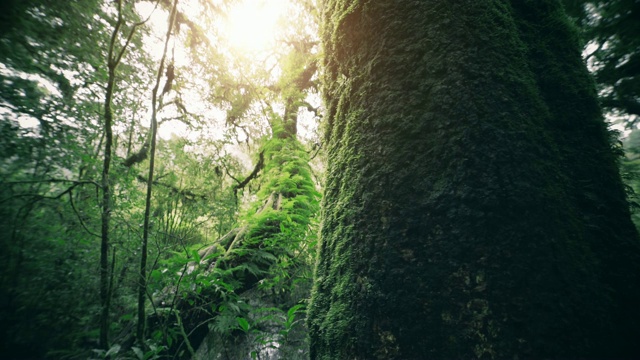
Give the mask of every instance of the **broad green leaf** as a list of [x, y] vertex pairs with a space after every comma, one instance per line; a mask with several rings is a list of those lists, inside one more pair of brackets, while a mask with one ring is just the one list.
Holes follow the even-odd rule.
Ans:
[[247, 320], [241, 317], [237, 317], [239, 318], [236, 318], [239, 325], [243, 331], [247, 332], [249, 329], [249, 324]]
[[144, 354], [140, 348], [136, 347], [132, 347], [133, 352], [134, 352], [139, 360], [144, 360]]
[[105, 355], [105, 357], [109, 357], [109, 356], [117, 354], [120, 350], [122, 345], [116, 344], [109, 349]]

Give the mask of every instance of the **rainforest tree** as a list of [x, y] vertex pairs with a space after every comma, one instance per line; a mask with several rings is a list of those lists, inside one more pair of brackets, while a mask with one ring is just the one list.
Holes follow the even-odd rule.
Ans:
[[596, 92], [580, 55], [580, 46], [559, 1], [403, 1], [385, 2], [328, 0], [324, 2], [322, 37], [324, 49], [324, 95], [327, 107], [326, 137], [328, 161], [320, 248], [309, 320], [312, 359], [502, 358], [591, 357], [633, 357], [638, 338], [640, 319], [640, 245], [630, 217], [609, 134], [598, 106]]
[[[252, 73], [245, 67], [245, 74], [252, 75], [227, 88], [238, 89], [214, 94], [216, 100], [228, 104], [226, 121], [229, 128], [249, 134], [258, 121], [264, 121], [268, 131], [259, 140], [248, 137], [247, 142], [260, 144], [253, 171], [242, 179], [234, 179], [233, 191], [239, 196], [250, 191], [250, 187], [257, 188], [256, 195], [235, 227], [206, 247], [197, 251], [198, 266], [191, 260], [194, 271], [186, 276], [181, 276], [170, 288], [180, 288], [180, 282], [188, 284], [197, 291], [184, 291], [172, 301], [160, 300], [167, 306], [181, 314], [183, 326], [188, 339], [175, 344], [171, 351], [184, 357], [193, 356], [192, 350], [180, 352], [183, 347], [198, 348], [210, 332], [223, 338], [228, 337], [232, 330], [257, 331], [267, 319], [273, 328], [274, 309], [258, 309], [263, 312], [268, 311], [270, 316], [256, 316], [258, 310], [245, 305], [257, 301], [247, 298], [246, 293], [276, 293], [279, 299], [277, 306], [288, 312], [289, 322], [293, 321], [292, 313], [303, 307], [299, 293], [308, 294], [307, 281], [300, 275], [311, 261], [309, 244], [315, 236], [313, 228], [320, 197], [313, 180], [309, 154], [317, 155], [317, 151], [307, 150], [299, 138], [298, 131], [302, 109], [316, 110], [307, 102], [309, 93], [315, 89], [314, 77], [317, 70], [317, 58], [311, 53], [317, 43], [313, 39], [296, 34], [288, 38], [288, 44], [280, 49], [278, 66], [283, 72], [274, 80], [272, 74], [259, 70]], [[266, 333], [265, 346], [272, 342], [278, 343], [280, 357], [304, 356], [304, 353], [287, 354], [284, 344], [289, 340], [284, 335], [271, 338]], [[244, 347], [225, 345], [224, 353], [232, 358], [245, 356]], [[205, 358], [215, 357], [220, 346], [211, 345], [211, 352], [201, 356]], [[234, 65], [246, 65], [247, 59], [237, 58]], [[208, 76], [228, 76], [225, 71], [220, 74], [213, 71]], [[253, 349], [254, 356], [259, 357], [259, 349]], [[235, 333], [236, 340], [242, 337]]]

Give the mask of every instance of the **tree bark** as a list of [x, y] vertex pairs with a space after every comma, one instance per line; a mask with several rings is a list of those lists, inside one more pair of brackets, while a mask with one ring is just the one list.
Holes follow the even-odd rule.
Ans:
[[640, 318], [632, 303], [639, 303], [640, 246], [630, 218], [608, 134], [597, 105], [595, 90], [580, 59], [579, 47], [557, 1], [349, 1], [327, 0], [324, 4], [324, 86], [328, 117], [326, 130], [328, 162], [319, 258], [309, 315], [311, 359], [533, 358], [611, 356], [632, 357]]
[[111, 36], [107, 60], [108, 75], [104, 106], [104, 130], [105, 138], [103, 164], [101, 180], [102, 190], [101, 233], [100, 268], [100, 297], [101, 301], [99, 347], [106, 350], [110, 347], [108, 339], [109, 331], [110, 294], [109, 283], [108, 250], [109, 252], [109, 231], [111, 215], [111, 202], [110, 171], [113, 141], [113, 115], [112, 104], [116, 78], [116, 69], [118, 64], [115, 47], [117, 37], [123, 22], [121, 7], [122, 3], [118, 0], [117, 4], [118, 10], [118, 18]]
[[109, 350], [109, 319], [111, 296], [109, 263], [108, 259], [110, 242], [110, 226], [112, 207], [112, 200], [110, 172], [114, 141], [113, 132], [113, 111], [112, 107], [116, 81], [116, 70], [135, 33], [136, 28], [144, 24], [149, 19], [133, 23], [123, 44], [118, 50], [118, 40], [123, 25], [125, 21], [123, 15], [123, 0], [116, 0], [117, 18], [110, 39], [107, 57], [107, 66], [108, 74], [104, 105], [103, 125], [104, 133], [104, 154], [101, 178], [102, 201], [101, 208], [101, 239], [100, 262], [100, 298], [101, 308], [99, 322], [99, 348]]

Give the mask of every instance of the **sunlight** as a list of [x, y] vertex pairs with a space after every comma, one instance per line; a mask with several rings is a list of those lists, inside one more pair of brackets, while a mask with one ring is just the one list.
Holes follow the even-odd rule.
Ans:
[[[216, 10], [224, 9], [224, 16], [217, 12], [214, 20], [211, 40], [230, 58], [239, 57], [245, 57], [251, 61], [264, 61], [272, 49], [278, 45], [278, 41], [286, 31], [287, 15], [294, 5], [291, 0], [212, 0], [216, 5]], [[136, 10], [143, 19], [153, 14], [149, 23], [151, 31], [150, 36], [146, 37], [143, 46], [155, 61], [159, 61], [162, 55], [167, 24], [168, 13], [158, 9], [154, 1], [144, 1], [136, 3]], [[163, 121], [158, 128], [158, 135], [164, 139], [168, 139], [175, 135], [186, 137], [191, 136], [194, 130], [179, 120]], [[192, 60], [188, 54], [189, 49], [185, 48], [180, 39], [180, 34], [175, 34], [169, 45], [172, 58], [178, 68], [189, 67]], [[201, 25], [208, 23], [202, 18], [208, 14], [202, 6], [196, 1], [182, 1], [179, 9]], [[186, 97], [191, 99], [190, 108], [198, 106], [198, 95], [192, 92]], [[178, 117], [170, 108], [168, 113], [160, 114], [161, 117]], [[184, 94], [188, 93], [188, 89], [181, 89]], [[142, 120], [150, 119], [149, 113]], [[224, 119], [224, 113], [218, 117]], [[205, 113], [212, 114], [210, 109]], [[173, 48], [174, 43], [178, 45]], [[174, 95], [169, 93], [169, 97]], [[203, 130], [199, 129], [196, 133]]]
[[279, 20], [285, 15], [288, 3], [288, 0], [239, 0], [238, 3], [230, 8], [228, 13], [223, 32], [227, 38], [232, 47], [245, 52], [254, 53], [266, 50], [275, 43], [276, 36], [279, 30]]

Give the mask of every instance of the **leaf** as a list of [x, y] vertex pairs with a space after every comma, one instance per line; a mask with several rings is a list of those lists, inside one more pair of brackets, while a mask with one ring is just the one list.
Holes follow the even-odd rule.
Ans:
[[140, 348], [136, 347], [132, 347], [133, 352], [135, 353], [139, 360], [144, 360], [144, 354]]
[[247, 320], [241, 317], [238, 317], [236, 318], [239, 325], [244, 332], [248, 332], [249, 328], [249, 324]]
[[120, 351], [121, 347], [119, 344], [115, 344], [109, 349], [105, 355], [105, 358], [107, 358], [112, 355], [116, 354]]
[[144, 360], [147, 360], [151, 358], [155, 355], [156, 355], [157, 351], [155, 349], [151, 349], [151, 350], [144, 354]]
[[304, 305], [302, 304], [298, 304], [289, 309], [287, 313], [287, 317], [290, 319], [295, 316], [295, 313], [300, 309], [304, 307]]
[[298, 304], [289, 309], [287, 313], [287, 319], [285, 323], [285, 326], [288, 330], [292, 327], [295, 322], [295, 314], [299, 309], [304, 307], [304, 305], [302, 304]]
[[154, 280], [157, 281], [161, 279], [162, 277], [162, 273], [157, 268], [150, 273], [150, 277]]
[[193, 257], [193, 261], [197, 262], [195, 263], [200, 263], [201, 259], [199, 252], [197, 249], [193, 249], [191, 252], [191, 256]]
[[234, 312], [237, 313], [241, 312], [240, 311], [240, 307], [234, 303], [230, 302], [228, 304], [228, 308]]

